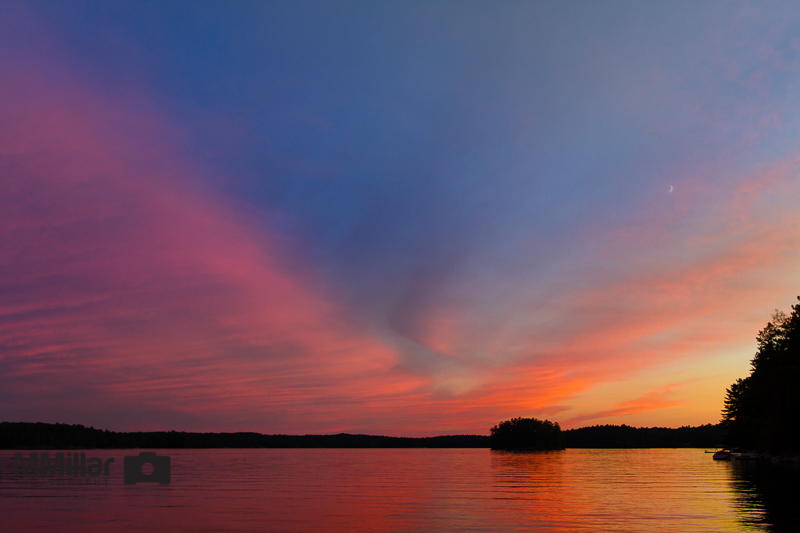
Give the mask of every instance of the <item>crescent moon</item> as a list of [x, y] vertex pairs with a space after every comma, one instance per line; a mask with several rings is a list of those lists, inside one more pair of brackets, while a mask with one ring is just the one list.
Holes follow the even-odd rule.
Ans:
[[668, 192], [670, 193], [674, 192], [674, 187], [673, 185], [669, 185], [669, 187]]

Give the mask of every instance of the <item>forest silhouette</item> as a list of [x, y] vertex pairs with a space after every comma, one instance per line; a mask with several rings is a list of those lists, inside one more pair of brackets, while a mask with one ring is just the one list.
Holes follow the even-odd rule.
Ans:
[[[490, 448], [490, 437], [483, 435], [450, 435], [420, 438], [349, 434], [345, 433], [326, 435], [269, 435], [251, 432], [227, 433], [206, 433], [167, 431], [139, 432], [118, 432], [87, 427], [82, 425], [20, 422], [0, 422], [0, 449], [180, 448]], [[721, 425], [686, 426], [679, 428], [637, 428], [625, 425], [599, 425], [562, 431], [564, 447], [574, 448], [719, 447], [723, 441]]]
[[800, 408], [800, 308], [799, 303], [793, 305], [789, 314], [778, 310], [757, 336], [757, 351], [751, 362], [750, 376], [738, 379], [726, 391], [722, 422], [730, 446], [750, 451], [780, 455], [797, 453], [800, 449], [796, 419]]

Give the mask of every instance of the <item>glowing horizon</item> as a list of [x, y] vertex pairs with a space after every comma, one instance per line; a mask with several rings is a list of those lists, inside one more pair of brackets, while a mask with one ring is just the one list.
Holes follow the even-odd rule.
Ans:
[[282, 9], [273, 4], [199, 5], [190, 17], [175, 6], [85, 3], [84, 9], [34, 2], [0, 6], [0, 388], [4, 420], [77, 423], [116, 430], [255, 431], [264, 433], [483, 434], [500, 419], [531, 415], [560, 422], [564, 428], [607, 423], [654, 426], [717, 423], [726, 386], [746, 374], [758, 331], [776, 310], [796, 301], [800, 268], [800, 118], [794, 96], [800, 88], [800, 36], [791, 32], [800, 12], [789, 4], [764, 11], [750, 5], [685, 5], [685, 18], [663, 6], [585, 6], [581, 16], [558, 6], [411, 3], [404, 7], [356, 3], [337, 11], [320, 3]]

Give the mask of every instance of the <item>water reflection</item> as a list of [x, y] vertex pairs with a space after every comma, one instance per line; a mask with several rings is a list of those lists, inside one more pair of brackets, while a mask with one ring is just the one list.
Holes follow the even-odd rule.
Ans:
[[[800, 531], [790, 489], [794, 473], [759, 469], [752, 465], [713, 461], [699, 449], [591, 450], [524, 453], [494, 452], [483, 449], [407, 449], [255, 450], [164, 450], [157, 453], [172, 456], [172, 482], [168, 485], [149, 484], [125, 485], [120, 467], [104, 478], [30, 478], [3, 471], [14, 453], [0, 451], [0, 531], [208, 531], [360, 531], [382, 532], [473, 531], [540, 532], [592, 531], [616, 532], [759, 531]], [[97, 456], [130, 456], [132, 451], [96, 451]]]
[[741, 523], [745, 526], [776, 532], [800, 532], [800, 508], [797, 503], [797, 484], [800, 468], [787, 464], [775, 465], [758, 461], [732, 461], [731, 466], [732, 477], [731, 482], [736, 494], [736, 504]]
[[[729, 465], [713, 462], [702, 450], [686, 449], [572, 449], [561, 452], [518, 454], [493, 454], [492, 467], [495, 475], [494, 492], [510, 500], [509, 511], [523, 525], [534, 531], [566, 530], [609, 531], [653, 531], [668, 532], [705, 531], [742, 531], [734, 503], [735, 499], [729, 484], [731, 476]], [[536, 516], [536, 520], [527, 520], [523, 522], [520, 518]]]

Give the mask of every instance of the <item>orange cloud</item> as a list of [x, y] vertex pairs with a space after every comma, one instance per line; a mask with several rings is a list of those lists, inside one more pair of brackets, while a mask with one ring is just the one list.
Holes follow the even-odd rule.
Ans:
[[670, 384], [636, 398], [626, 401], [620, 403], [614, 408], [607, 410], [584, 414], [567, 420], [564, 425], [568, 427], [574, 427], [589, 421], [603, 418], [616, 417], [631, 414], [677, 406], [683, 403], [672, 399], [673, 389], [681, 384]]
[[[449, 307], [445, 323], [435, 305], [430, 311], [429, 332], [446, 331], [447, 347], [466, 346], [473, 352], [483, 352], [483, 359], [461, 360], [471, 375], [478, 377], [469, 391], [442, 402], [442, 411], [464, 414], [463, 423], [478, 429], [502, 417], [544, 412], [554, 405], [564, 406], [570, 397], [602, 383], [633, 378], [638, 371], [680, 358], [700, 358], [726, 347], [750, 346], [754, 335], [774, 308], [790, 301], [796, 289], [792, 276], [800, 264], [800, 218], [790, 199], [800, 197], [800, 183], [794, 177], [800, 167], [794, 159], [736, 177], [728, 192], [711, 187], [697, 188], [697, 197], [681, 199], [687, 207], [651, 215], [650, 211], [639, 214], [640, 222], [618, 232], [604, 230], [592, 238], [604, 245], [591, 250], [579, 272], [568, 272], [576, 286], [563, 285], [532, 306], [522, 300], [505, 315], [507, 323], [522, 324], [516, 327], [478, 328], [480, 311], [465, 307], [456, 313]], [[680, 400], [667, 400], [672, 387], [614, 407], [609, 413], [619, 415], [678, 405]], [[719, 405], [708, 405], [708, 422], [717, 420]], [[575, 416], [568, 423], [600, 417], [596, 412]], [[441, 345], [433, 334], [427, 344], [432, 347]], [[520, 282], [519, 294], [524, 294], [527, 288]], [[457, 359], [459, 350], [447, 349]], [[684, 192], [691, 188], [676, 181]], [[764, 217], [764, 208], [774, 210]], [[685, 216], [695, 217], [689, 224]]]

